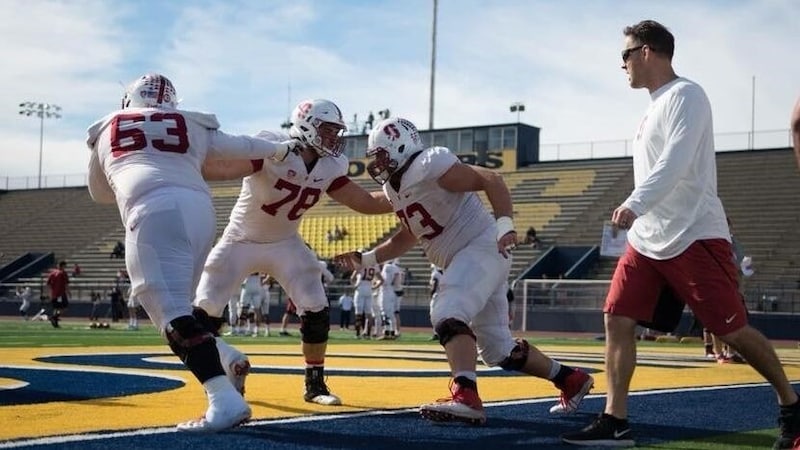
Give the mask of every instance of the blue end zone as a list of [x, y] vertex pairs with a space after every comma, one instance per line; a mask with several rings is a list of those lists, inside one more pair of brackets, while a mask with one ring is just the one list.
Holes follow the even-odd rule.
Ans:
[[157, 392], [182, 387], [184, 382], [177, 380], [145, 375], [66, 370], [61, 370], [52, 368], [40, 369], [10, 368], [0, 367], [0, 377], [23, 380], [29, 384], [24, 387], [0, 391], [0, 406], [25, 404], [46, 403], [57, 401], [66, 401], [87, 400]]
[[[172, 363], [146, 360], [151, 358], [168, 357], [172, 354], [156, 353], [138, 353], [134, 354], [65, 355], [49, 356], [33, 359], [38, 362], [61, 364], [114, 367], [128, 369], [167, 370], [186, 370], [179, 362]], [[447, 377], [450, 373], [448, 369], [410, 371], [406, 368], [390, 369], [382, 369], [370, 371], [333, 368], [326, 368], [326, 374], [330, 376], [350, 376], [354, 377], [369, 376], [401, 376], [406, 378], [423, 377]], [[304, 374], [305, 369], [301, 367], [263, 367], [253, 366], [249, 372], [253, 374]], [[515, 372], [510, 372], [497, 368], [488, 368], [479, 365], [480, 377], [528, 376]], [[348, 355], [347, 359], [364, 359], [385, 360], [383, 355]], [[392, 357], [395, 361], [430, 362], [428, 358], [402, 357]], [[255, 352], [248, 352], [249, 357], [260, 356], [286, 356], [281, 353]], [[597, 373], [598, 369], [582, 367], [588, 373]]]
[[[334, 417], [306, 418], [302, 421], [280, 420], [254, 424], [223, 433], [210, 435], [196, 435], [153, 429], [156, 434], [127, 436], [19, 447], [28, 449], [49, 448], [84, 450], [90, 449], [129, 448], [144, 449], [183, 448], [223, 450], [249, 448], [265, 448], [282, 450], [379, 449], [425, 450], [436, 449], [480, 450], [489, 449], [559, 449], [576, 448], [560, 443], [559, 434], [584, 427], [603, 409], [604, 397], [585, 399], [581, 407], [582, 413], [571, 416], [553, 417], [548, 414], [549, 402], [542, 402], [497, 406], [487, 405], [488, 421], [485, 427], [472, 427], [461, 425], [434, 425], [426, 422], [413, 412], [402, 412], [386, 414], [342, 414]], [[777, 415], [774, 392], [767, 386], [748, 386], [739, 388], [636, 394], [630, 400], [630, 419], [637, 444], [645, 445], [775, 427]], [[736, 443], [761, 448], [771, 448], [773, 438], [756, 435], [751, 442]]]

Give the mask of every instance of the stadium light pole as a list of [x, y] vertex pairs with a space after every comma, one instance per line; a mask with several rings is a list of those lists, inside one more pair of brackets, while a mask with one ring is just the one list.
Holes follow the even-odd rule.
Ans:
[[41, 189], [42, 175], [43, 138], [43, 126], [45, 118], [52, 118], [56, 119], [61, 118], [61, 107], [57, 105], [53, 104], [37, 102], [31, 102], [29, 101], [18, 104], [20, 109], [19, 114], [29, 117], [37, 116], [40, 120], [39, 160], [38, 163], [38, 188]]
[[438, 4], [438, 0], [433, 0], [432, 24], [431, 47], [431, 58], [430, 79], [429, 102], [429, 116], [428, 127], [431, 131], [434, 126], [434, 110], [435, 88], [435, 77], [436, 55], [437, 27]]
[[515, 102], [511, 104], [509, 109], [511, 113], [516, 112], [517, 114], [517, 123], [520, 123], [520, 113], [525, 111], [525, 105], [521, 102]]

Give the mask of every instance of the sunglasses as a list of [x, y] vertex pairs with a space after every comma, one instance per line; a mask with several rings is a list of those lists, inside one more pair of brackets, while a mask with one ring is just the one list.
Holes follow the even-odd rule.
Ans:
[[647, 45], [639, 45], [639, 46], [628, 48], [624, 50], [621, 54], [622, 59], [625, 64], [627, 61], [634, 52], [639, 50], [645, 47]]

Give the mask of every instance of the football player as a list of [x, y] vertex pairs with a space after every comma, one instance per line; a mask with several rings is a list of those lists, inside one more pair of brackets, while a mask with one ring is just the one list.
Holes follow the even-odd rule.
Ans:
[[[246, 277], [241, 289], [240, 303], [248, 305], [249, 317], [252, 317], [252, 321], [248, 324], [247, 332], [254, 337], [258, 337], [259, 325], [263, 322], [262, 311], [265, 296], [261, 281], [261, 276], [259, 272], [252, 272]], [[254, 325], [251, 330], [250, 324]]]
[[[429, 280], [430, 294], [430, 301], [432, 306], [434, 301], [437, 294], [438, 288], [443, 275], [443, 270], [435, 265], [436, 264], [431, 264], [431, 275]], [[434, 331], [431, 340], [438, 341], [439, 339], [438, 335]]]
[[372, 300], [372, 286], [376, 277], [381, 277], [380, 272], [380, 267], [376, 264], [371, 266], [365, 266], [353, 271], [351, 279], [355, 287], [354, 301], [355, 321], [355, 330], [357, 339], [362, 338], [367, 339], [371, 338], [372, 332], [372, 328], [375, 318], [374, 319]]
[[[546, 356], [524, 339], [513, 339], [508, 324], [507, 281], [511, 265], [511, 252], [517, 240], [511, 216], [513, 212], [510, 194], [500, 175], [488, 169], [462, 163], [445, 147], [424, 148], [416, 128], [409, 120], [390, 117], [372, 129], [368, 139], [368, 173], [380, 184], [402, 223], [401, 229], [371, 251], [346, 253], [335, 258], [345, 268], [356, 270], [398, 257], [420, 242], [430, 262], [445, 269], [437, 293], [431, 304], [431, 322], [446, 353], [453, 379], [450, 399], [420, 406], [420, 414], [429, 420], [442, 422], [459, 421], [475, 424], [483, 424], [487, 418], [477, 389], [476, 360], [478, 353], [486, 364], [551, 380], [561, 391], [560, 409], [564, 412], [573, 412], [594, 383], [592, 377], [580, 370], [565, 366]], [[474, 191], [484, 191], [494, 211], [494, 219]]]
[[397, 338], [401, 337], [401, 320], [400, 315], [401, 307], [404, 295], [404, 289], [406, 281], [406, 270], [399, 264], [400, 260], [397, 257], [393, 262], [394, 265], [398, 267], [398, 273], [395, 277], [392, 283], [396, 298], [394, 316], [395, 321], [394, 326]]
[[328, 99], [303, 100], [292, 111], [289, 133], [262, 131], [259, 136], [274, 142], [296, 138], [303, 144], [281, 161], [261, 158], [233, 161], [207, 161], [202, 170], [208, 179], [233, 179], [244, 176], [241, 191], [224, 232], [207, 259], [196, 294], [195, 305], [206, 311], [215, 321], [222, 314], [224, 303], [240, 279], [250, 271], [268, 272], [285, 290], [296, 306], [301, 321], [302, 349], [306, 365], [304, 400], [329, 406], [341, 404], [340, 398], [331, 393], [325, 381], [324, 364], [330, 324], [328, 302], [321, 280], [321, 268], [314, 252], [306, 246], [298, 231], [302, 216], [322, 198], [323, 193], [358, 212], [375, 214], [392, 212], [391, 205], [378, 191], [374, 196], [347, 178], [348, 160], [342, 153], [345, 143], [343, 134], [346, 129], [340, 108]]
[[383, 334], [382, 338], [391, 340], [396, 339], [395, 317], [395, 313], [397, 309], [397, 296], [395, 292], [397, 283], [397, 279], [401, 276], [401, 269], [392, 261], [383, 265], [381, 272], [381, 277], [386, 281], [380, 285], [378, 296], [378, 302], [383, 329]]
[[90, 149], [89, 176], [89, 193], [96, 202], [117, 203], [125, 230], [126, 264], [132, 286], [132, 295], [137, 298], [155, 325], [166, 338], [172, 350], [203, 385], [209, 405], [202, 418], [178, 424], [180, 431], [220, 431], [234, 426], [251, 417], [251, 410], [232, 382], [235, 376], [229, 366], [221, 364], [215, 338], [202, 324], [205, 315], [192, 307], [192, 295], [215, 235], [215, 215], [211, 195], [200, 169], [206, 158], [282, 159], [299, 143], [286, 137], [281, 143], [260, 138], [228, 135], [219, 130], [219, 123], [214, 115], [177, 109], [178, 98], [173, 84], [163, 75], [150, 73], [138, 78], [126, 89], [120, 109], [101, 118], [88, 129], [87, 143]]

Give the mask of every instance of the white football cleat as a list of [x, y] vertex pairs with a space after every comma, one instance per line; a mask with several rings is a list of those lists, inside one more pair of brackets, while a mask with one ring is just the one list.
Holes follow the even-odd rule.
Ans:
[[241, 403], [237, 402], [233, 404], [222, 407], [217, 407], [211, 406], [203, 417], [178, 424], [176, 427], [178, 431], [198, 433], [213, 433], [229, 429], [240, 425], [250, 419], [252, 413], [250, 408], [241, 398]]
[[305, 401], [322, 405], [331, 406], [337, 406], [342, 404], [341, 399], [334, 394], [329, 394], [325, 395], [317, 395], [310, 399]]
[[246, 355], [241, 352], [234, 347], [219, 338], [215, 338], [216, 345], [220, 356], [220, 361], [226, 375], [229, 380], [240, 394], [244, 395], [245, 391], [245, 380], [251, 368], [250, 362]]

